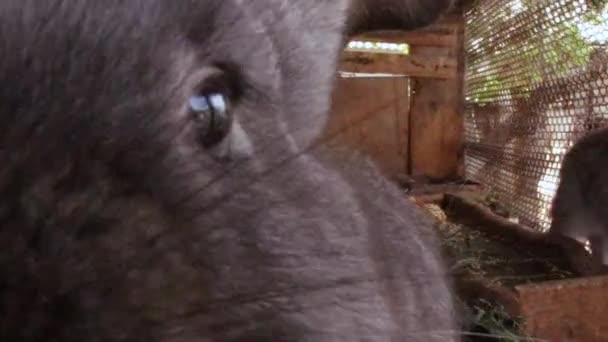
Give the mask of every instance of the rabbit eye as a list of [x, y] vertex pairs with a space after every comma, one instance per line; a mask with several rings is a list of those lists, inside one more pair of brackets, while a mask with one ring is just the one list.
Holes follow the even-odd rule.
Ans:
[[200, 95], [194, 96], [189, 99], [189, 107], [197, 126], [199, 142], [207, 149], [221, 142], [227, 136], [230, 131], [232, 123], [232, 119], [228, 101], [224, 95], [219, 93], [212, 93], [210, 94]]

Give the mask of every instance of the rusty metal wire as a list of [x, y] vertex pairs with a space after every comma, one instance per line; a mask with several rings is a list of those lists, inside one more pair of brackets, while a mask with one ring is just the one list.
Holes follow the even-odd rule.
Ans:
[[563, 155], [574, 141], [591, 130], [608, 125], [608, 11], [605, 0], [480, 0], [465, 11], [466, 31], [465, 117], [466, 169], [467, 177], [485, 185], [520, 222], [543, 232], [550, 227], [549, 209], [559, 178], [559, 170]]

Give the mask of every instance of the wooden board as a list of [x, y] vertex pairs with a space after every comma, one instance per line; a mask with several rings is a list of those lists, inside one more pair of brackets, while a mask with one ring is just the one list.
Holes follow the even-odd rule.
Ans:
[[452, 47], [456, 45], [456, 42], [450, 31], [420, 32], [398, 31], [379, 31], [357, 36], [353, 40], [359, 40], [376, 42], [399, 43], [406, 43], [412, 45], [425, 46], [429, 46]]
[[515, 288], [518, 296], [520, 315], [525, 319], [525, 330], [528, 335], [544, 341], [575, 342], [593, 342], [608, 341], [608, 295], [608, 276], [584, 278], [561, 281], [546, 282], [538, 284], [519, 286]]
[[457, 86], [452, 81], [424, 79], [416, 79], [414, 86], [414, 98], [411, 113], [411, 175], [423, 175], [438, 179], [459, 178], [462, 172], [463, 152], [463, 119], [462, 114], [457, 107], [458, 101], [457, 94], [452, 89]]
[[456, 79], [458, 74], [457, 67], [457, 61], [452, 58], [441, 56], [428, 56], [424, 57], [412, 55], [384, 54], [375, 54], [363, 52], [346, 52], [342, 55], [341, 64], [339, 70], [344, 72], [361, 73], [376, 73], [399, 74], [414, 77], [444, 79]]
[[426, 46], [447, 47], [456, 48], [459, 43], [457, 35], [460, 15], [450, 15], [437, 23], [428, 27], [413, 31], [375, 31], [366, 33], [353, 37], [353, 40], [376, 41], [394, 43], [405, 43], [418, 46]]
[[408, 100], [408, 78], [339, 78], [333, 96], [333, 102], [328, 124], [322, 138], [332, 144], [342, 144], [362, 152], [372, 157], [389, 177], [394, 177], [407, 170]]
[[[464, 173], [464, 155], [463, 151], [464, 135], [463, 94], [463, 77], [464, 69], [462, 44], [458, 43], [456, 48], [440, 47], [416, 46], [411, 48], [412, 58], [431, 60], [440, 56], [450, 61], [454, 66], [453, 75], [448, 79], [438, 79], [418, 77], [413, 80], [410, 137], [410, 173], [415, 176], [423, 175], [435, 178], [455, 178], [462, 177]], [[464, 23], [462, 19], [456, 23], [457, 41], [462, 42], [464, 31]]]

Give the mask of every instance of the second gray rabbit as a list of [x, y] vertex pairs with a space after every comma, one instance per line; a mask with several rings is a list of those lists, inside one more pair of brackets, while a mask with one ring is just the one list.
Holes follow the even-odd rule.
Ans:
[[552, 224], [550, 230], [550, 235], [555, 236], [559, 235], [568, 237], [577, 241], [582, 244], [590, 242], [593, 255], [592, 272], [596, 273], [608, 264], [608, 128], [603, 128], [589, 133], [577, 141], [566, 153], [560, 171], [560, 181], [552, 205], [551, 212]]

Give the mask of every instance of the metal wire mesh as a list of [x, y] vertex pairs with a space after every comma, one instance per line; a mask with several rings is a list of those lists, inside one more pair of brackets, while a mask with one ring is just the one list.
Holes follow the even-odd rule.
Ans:
[[466, 152], [465, 160], [467, 177], [482, 183], [524, 224], [544, 232], [550, 225], [549, 208], [559, 180], [559, 170], [563, 155], [574, 141], [591, 130], [608, 125], [608, 0], [480, 0], [466, 10], [465, 132]]

